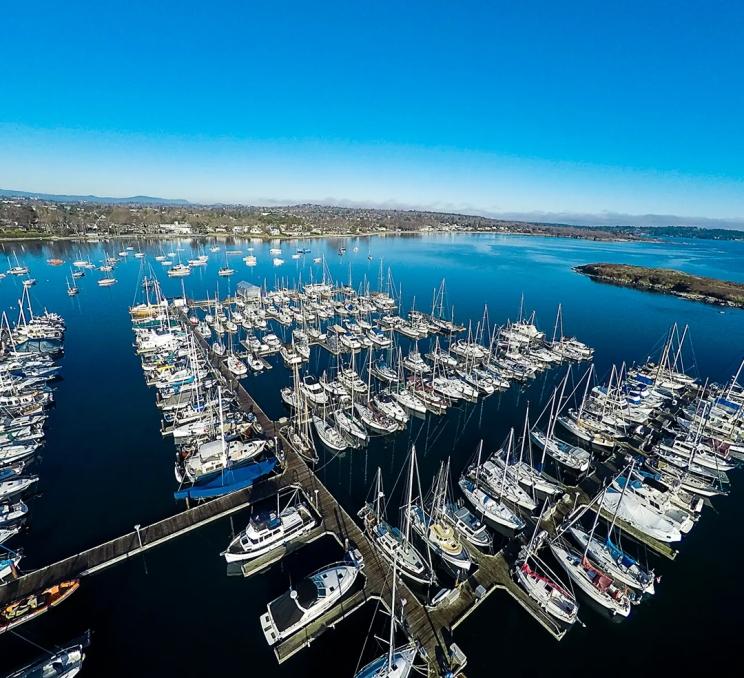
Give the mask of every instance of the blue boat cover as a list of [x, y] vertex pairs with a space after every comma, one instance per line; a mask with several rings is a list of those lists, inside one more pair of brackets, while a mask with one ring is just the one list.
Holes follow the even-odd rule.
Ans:
[[716, 402], [720, 406], [733, 410], [734, 412], [738, 411], [741, 407], [738, 403], [730, 401], [723, 397], [719, 397]]
[[608, 536], [606, 543], [609, 551], [616, 562], [621, 562], [625, 567], [630, 567], [636, 564], [638, 562], [626, 554], [619, 547], [615, 545]]
[[202, 482], [198, 481], [193, 486], [174, 492], [175, 500], [188, 499], [206, 499], [220, 496], [249, 487], [257, 480], [269, 474], [274, 468], [277, 462], [275, 456], [265, 460], [251, 464], [227, 469], [215, 476], [211, 476]]

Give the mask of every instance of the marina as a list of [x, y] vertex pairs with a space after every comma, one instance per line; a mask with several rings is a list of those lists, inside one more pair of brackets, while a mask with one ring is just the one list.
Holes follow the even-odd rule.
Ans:
[[[572, 529], [613, 542], [625, 559], [674, 558], [690, 549], [686, 542], [700, 510], [688, 496], [694, 490], [726, 493], [737, 464], [707, 442], [676, 466], [677, 447], [667, 450], [671, 434], [688, 441], [691, 427], [702, 441], [727, 439], [732, 454], [737, 454], [740, 386], [734, 362], [716, 385], [686, 377], [688, 327], [671, 323], [642, 350], [653, 358], [633, 364], [629, 355], [612, 355], [616, 368], [595, 366], [591, 337], [563, 335], [575, 308], [564, 303], [541, 328], [516, 294], [517, 320], [497, 319], [494, 308], [453, 314], [444, 284], [429, 280], [430, 309], [417, 312], [389, 280], [394, 273], [365, 261], [366, 275], [357, 280], [322, 264], [318, 282], [277, 281], [215, 293], [216, 276], [207, 279], [209, 264], [194, 270], [205, 277], [203, 297], [185, 293], [181, 280], [172, 280], [167, 295], [144, 257], [116, 265], [117, 279], [137, 289], [135, 301], [117, 309], [130, 317], [127, 370], [148, 385], [139, 400], [161, 421], [145, 438], [173, 463], [162, 471], [166, 518], [149, 522], [133, 509], [109, 539], [79, 541], [78, 553], [58, 547], [46, 566], [38, 555], [0, 590], [3, 605], [64, 580], [81, 578], [80, 591], [46, 617], [57, 617], [99, 580], [110, 567], [147, 567], [175, 536], [181, 544], [230, 521], [230, 536], [211, 549], [216, 560], [257, 511], [256, 529], [266, 530], [282, 512], [280, 497], [292, 496], [307, 508], [307, 528], [253, 558], [228, 564], [229, 581], [251, 588], [264, 608], [274, 597], [261, 591], [268, 576], [276, 596], [286, 590], [285, 567], [296, 568], [299, 579], [314, 570], [300, 565], [305, 553], [328, 552], [315, 570], [350, 553], [360, 569], [353, 588], [334, 605], [271, 647], [279, 665], [340, 633], [356, 633], [371, 608], [396, 609], [397, 624], [418, 650], [416, 664], [432, 676], [468, 671], [480, 660], [467, 631], [484, 610], [512, 606], [552, 642], [585, 633], [556, 618], [536, 592], [519, 584], [520, 550], [531, 570], [577, 599], [581, 622], [586, 622], [583, 594], [571, 593], [572, 575], [548, 554], [548, 541], [570, 551], [579, 548], [568, 539]], [[386, 473], [388, 520], [395, 526], [394, 508], [401, 506], [401, 531], [428, 559], [438, 581], [425, 591], [398, 574], [393, 597], [393, 562], [383, 557], [357, 517], [377, 466], [385, 464], [380, 452], [396, 461]], [[494, 541], [483, 551], [466, 540], [463, 525], [445, 521], [451, 502], [485, 524]], [[459, 543], [470, 564], [466, 573], [453, 572], [434, 545]], [[488, 432], [486, 411], [514, 398], [510, 417], [496, 435]], [[522, 521], [507, 535], [484, 506], [506, 507]], [[571, 466], [578, 447], [590, 452], [588, 467]], [[631, 596], [629, 626], [647, 604]], [[482, 505], [461, 489], [469, 483], [489, 501]], [[258, 251], [252, 273], [274, 263]], [[111, 293], [92, 283], [78, 295]], [[418, 516], [419, 528], [404, 531], [406, 516]], [[599, 567], [594, 550], [586, 550], [593, 572]], [[452, 476], [436, 469], [451, 457]], [[530, 410], [518, 394], [530, 389]], [[563, 453], [554, 441], [572, 441]], [[6, 321], [8, 333], [16, 334], [16, 323]], [[668, 575], [655, 592], [663, 597]], [[64, 267], [60, 292], [66, 296]], [[261, 606], [255, 608], [256, 631]]]

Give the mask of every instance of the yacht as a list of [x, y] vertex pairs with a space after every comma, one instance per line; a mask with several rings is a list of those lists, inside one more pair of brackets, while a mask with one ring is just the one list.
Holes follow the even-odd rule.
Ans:
[[302, 392], [310, 402], [316, 405], [324, 405], [328, 403], [328, 395], [316, 378], [308, 375], [309, 376], [305, 376], [300, 386]]
[[318, 524], [316, 519], [304, 502], [299, 502], [287, 506], [279, 512], [275, 511], [259, 513], [251, 518], [246, 528], [233, 539], [223, 554], [227, 562], [233, 562], [252, 559], [262, 555], [273, 549], [283, 545], [311, 531]]
[[298, 582], [296, 586], [269, 603], [267, 610], [260, 618], [261, 628], [269, 645], [273, 645], [287, 638], [307, 625], [337, 604], [350, 590], [357, 578], [360, 568], [358, 564], [341, 562], [324, 567]]

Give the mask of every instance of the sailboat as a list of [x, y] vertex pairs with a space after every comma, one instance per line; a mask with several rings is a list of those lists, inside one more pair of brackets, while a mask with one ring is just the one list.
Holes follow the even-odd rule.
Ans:
[[590, 561], [588, 557], [589, 547], [593, 538], [599, 516], [599, 509], [597, 509], [593, 526], [583, 552], [579, 552], [569, 545], [562, 537], [561, 531], [549, 544], [550, 549], [556, 559], [566, 572], [570, 579], [590, 598], [612, 613], [625, 617], [630, 614], [631, 606], [631, 600], [628, 594], [628, 590], [624, 584], [616, 582], [606, 571]]
[[[535, 428], [530, 429], [530, 438], [537, 446], [564, 468], [576, 474], [585, 474], [589, 469], [592, 458], [591, 453], [581, 447], [573, 445], [556, 437], [554, 431], [556, 422], [565, 421], [559, 416], [561, 399], [558, 394], [558, 390], [554, 389], [551, 404], [550, 414], [545, 432]], [[563, 382], [564, 388], [568, 374]], [[587, 387], [590, 382], [587, 378]]]
[[538, 605], [547, 613], [564, 624], [572, 624], [576, 621], [578, 614], [578, 605], [573, 594], [565, 588], [547, 566], [536, 554], [539, 528], [547, 502], [546, 500], [528, 546], [522, 549], [515, 564], [514, 575], [517, 582]]
[[[535, 496], [555, 497], [563, 491], [561, 486], [557, 482], [547, 479], [542, 472], [544, 461], [545, 451], [543, 451], [543, 457], [540, 461], [538, 468], [533, 465], [532, 450], [529, 433], [530, 429], [529, 422], [529, 405], [525, 414], [525, 422], [521, 440], [519, 458], [508, 464], [507, 473]], [[497, 456], [494, 460], [497, 465], [507, 464], [507, 460]], [[529, 459], [525, 461], [525, 448], [526, 446]]]
[[486, 488], [480, 477], [481, 459], [483, 441], [481, 440], [478, 447], [476, 463], [462, 474], [458, 482], [459, 487], [465, 496], [475, 509], [477, 514], [481, 516], [497, 529], [511, 537], [526, 527], [525, 521], [506, 504], [494, 495], [491, 490]]
[[73, 678], [81, 671], [86, 657], [84, 650], [89, 646], [91, 634], [88, 630], [83, 636], [55, 652], [47, 655], [7, 675], [6, 678]]
[[245, 441], [237, 440], [226, 440], [221, 387], [218, 387], [218, 407], [220, 426], [219, 438], [200, 445], [196, 452], [184, 461], [182, 475], [178, 466], [176, 472], [179, 482], [189, 480], [193, 483], [191, 487], [180, 489], [174, 493], [175, 499], [203, 499], [215, 497], [252, 486], [255, 481], [270, 474], [276, 465], [277, 459], [273, 454], [260, 461], [254, 461], [268, 446], [267, 440], [261, 439]]
[[235, 272], [235, 270], [229, 266], [227, 256], [227, 250], [225, 250], [224, 257], [224, 265], [218, 271], [218, 276], [223, 277], [228, 277], [232, 276]]
[[318, 436], [323, 444], [330, 449], [338, 452], [346, 450], [349, 446], [349, 442], [345, 436], [336, 428], [327, 421], [325, 415], [325, 409], [323, 415], [313, 414], [312, 419], [314, 427]]
[[514, 441], [514, 428], [510, 432], [506, 443], [503, 448], [493, 453], [480, 467], [477, 471], [484, 483], [501, 498], [516, 506], [531, 512], [537, 508], [537, 504], [534, 498], [523, 489], [514, 475], [509, 472], [511, 467], [510, 462]]
[[75, 283], [74, 278], [71, 285], [70, 281], [65, 277], [65, 281], [67, 284], [67, 297], [73, 297], [80, 293], [80, 289]]
[[[312, 463], [317, 463], [319, 459], [310, 429], [311, 420], [308, 393], [304, 388], [305, 384], [300, 384], [298, 367], [294, 365], [293, 370], [294, 396], [292, 400], [296, 406], [294, 409], [291, 421], [285, 430], [285, 434], [290, 443], [300, 456]], [[316, 384], [325, 398], [325, 393], [316, 380]]]
[[397, 577], [397, 558], [393, 557], [393, 576], [390, 617], [390, 632], [388, 642], [388, 652], [374, 660], [355, 673], [355, 678], [407, 678], [411, 671], [418, 652], [416, 644], [411, 643], [395, 648], [396, 609]]
[[372, 404], [371, 397], [372, 386], [371, 381], [371, 365], [368, 365], [368, 380], [366, 397], [366, 403], [360, 402], [355, 402], [353, 407], [361, 420], [367, 428], [376, 433], [387, 434], [393, 433], [399, 430], [399, 423], [395, 418], [391, 417], [375, 408]]
[[[367, 502], [358, 513], [363, 522], [365, 532], [382, 557], [391, 564], [396, 561], [402, 575], [415, 582], [429, 584], [434, 581], [434, 576], [430, 562], [423, 557], [412, 543], [410, 537], [410, 521], [405, 520], [403, 531], [391, 526], [386, 520], [385, 515], [384, 493], [382, 487], [381, 471], [378, 467], [374, 487], [374, 497], [372, 502]], [[412, 492], [413, 474], [409, 473], [408, 495]]]
[[[416, 460], [415, 446], [411, 446], [410, 463], [416, 470], [416, 477], [419, 490], [417, 498], [410, 497], [405, 509], [405, 519], [411, 522], [412, 527], [427, 544], [428, 548], [446, 563], [455, 568], [456, 573], [466, 572], [471, 568], [472, 563], [468, 553], [461, 541], [458, 533], [450, 522], [444, 517], [446, 498], [446, 489], [441, 482], [437, 482], [432, 489], [432, 498], [428, 512], [421, 498], [420, 480]], [[441, 473], [437, 481], [442, 480]]]

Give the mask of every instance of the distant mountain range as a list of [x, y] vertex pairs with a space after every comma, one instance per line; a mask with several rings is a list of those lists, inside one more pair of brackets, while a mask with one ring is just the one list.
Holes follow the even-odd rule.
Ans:
[[15, 197], [57, 202], [83, 202], [99, 204], [156, 205], [182, 206], [191, 204], [189, 201], [181, 199], [169, 199], [151, 196], [111, 197], [104, 197], [92, 195], [75, 195], [40, 193], [7, 189], [0, 189], [0, 197], [10, 198]]

